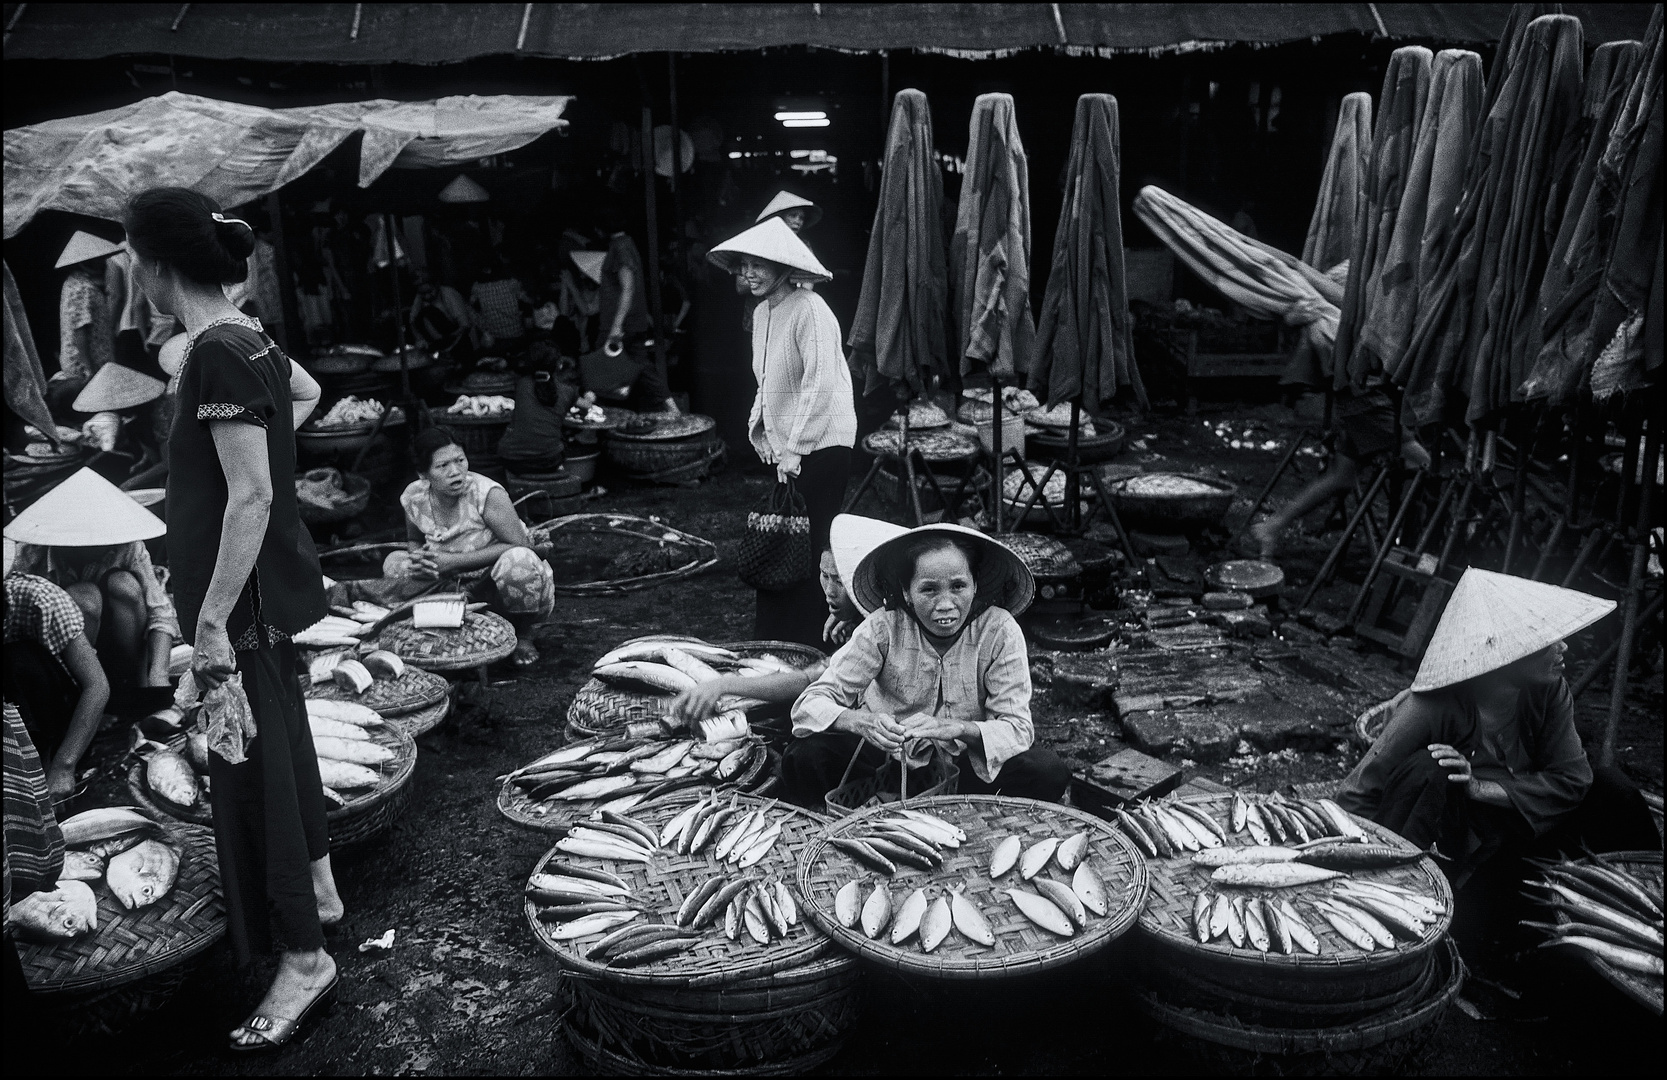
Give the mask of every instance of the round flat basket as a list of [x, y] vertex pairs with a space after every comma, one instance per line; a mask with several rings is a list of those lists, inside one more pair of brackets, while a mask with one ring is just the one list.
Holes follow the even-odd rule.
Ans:
[[659, 720], [667, 715], [675, 695], [634, 692], [593, 677], [586, 682], [575, 695], [567, 714], [568, 722], [587, 736], [622, 733], [629, 724]]
[[[1077, 458], [1080, 463], [1091, 464], [1112, 460], [1119, 454], [1125, 442], [1126, 430], [1122, 425], [1110, 420], [1100, 420], [1095, 423], [1095, 433], [1091, 435], [1079, 433], [1077, 444]], [[1052, 428], [1045, 428], [1027, 437], [1026, 445], [1028, 456], [1046, 459], [1066, 460], [1069, 453], [1069, 432]]]
[[428, 707], [388, 717], [388, 723], [402, 730], [414, 740], [432, 731], [441, 725], [449, 714], [451, 702], [448, 694]]
[[373, 647], [393, 652], [407, 664], [431, 672], [468, 670], [501, 660], [513, 653], [517, 643], [514, 627], [508, 620], [492, 611], [466, 612], [463, 626], [454, 629], [439, 628], [417, 629], [409, 619], [393, 622], [383, 628], [374, 640]]
[[1278, 594], [1284, 585], [1284, 571], [1276, 564], [1264, 560], [1238, 559], [1214, 564], [1205, 569], [1205, 583], [1213, 590], [1242, 592], [1257, 600]]
[[621, 437], [618, 431], [608, 433], [603, 442], [603, 457], [632, 479], [666, 483], [679, 483], [703, 478], [711, 472], [712, 467], [728, 453], [721, 439], [713, 435], [701, 435], [673, 440], [655, 439], [628, 440]]
[[[1598, 975], [1637, 1003], [1661, 1016], [1663, 1012], [1663, 978], [1619, 968], [1581, 949], [1580, 956]], [[1634, 878], [1647, 891], [1651, 892], [1659, 901], [1663, 893], [1663, 855], [1661, 851], [1629, 851], [1603, 854], [1602, 859]], [[1557, 908], [1555, 917], [1560, 925], [1573, 920], [1562, 908]]]
[[1238, 487], [1225, 481], [1187, 474], [1155, 472], [1115, 481], [1108, 486], [1107, 494], [1126, 523], [1138, 526], [1165, 527], [1200, 527], [1221, 525], [1236, 495]]
[[[1424, 971], [1432, 951], [1442, 946], [1452, 920], [1453, 896], [1445, 876], [1428, 857], [1395, 868], [1351, 871], [1351, 879], [1405, 887], [1440, 902], [1444, 915], [1415, 942], [1398, 941], [1395, 948], [1366, 951], [1344, 939], [1314, 906], [1315, 901], [1329, 896], [1338, 882], [1334, 880], [1288, 888], [1251, 890], [1221, 887], [1211, 882], [1212, 869], [1195, 865], [1189, 852], [1172, 857], [1150, 859], [1151, 896], [1138, 922], [1140, 937], [1153, 948], [1161, 972], [1188, 966], [1194, 974], [1239, 991], [1289, 1003], [1371, 997], [1393, 992], [1414, 982]], [[1249, 946], [1237, 947], [1225, 937], [1202, 944], [1192, 931], [1193, 904], [1200, 891], [1229, 895], [1257, 893], [1287, 902], [1319, 940], [1320, 954], [1261, 952]], [[1230, 847], [1252, 846], [1250, 833], [1229, 831], [1231, 793], [1184, 799], [1222, 824]], [[1417, 850], [1388, 829], [1354, 815], [1353, 820], [1378, 844], [1409, 852]]]
[[[976, 457], [982, 451], [976, 439], [952, 430], [919, 430], [911, 426], [907, 444], [929, 462], [943, 462], [962, 461]], [[895, 458], [902, 454], [903, 436], [900, 430], [884, 428], [863, 437], [863, 448], [872, 455]]]
[[662, 522], [626, 514], [585, 513], [560, 517], [531, 527], [537, 542], [550, 542], [565, 550], [555, 557], [580, 566], [570, 573], [582, 579], [577, 581], [558, 573], [554, 588], [557, 595], [572, 596], [612, 595], [655, 587], [702, 573], [718, 565], [718, 549], [711, 541]]
[[449, 433], [471, 459], [478, 455], [497, 463], [496, 450], [513, 416], [512, 412], [491, 416], [474, 416], [455, 414], [437, 410], [432, 413], [434, 423]]
[[[338, 791], [346, 801], [341, 807], [330, 803], [326, 818], [332, 847], [342, 847], [371, 839], [389, 827], [410, 801], [417, 750], [413, 737], [397, 724], [390, 722], [368, 730], [374, 743], [394, 752], [394, 758], [379, 765], [367, 767], [382, 777], [374, 787]], [[144, 762], [137, 762], [128, 772], [128, 792], [135, 801], [154, 813], [202, 825], [212, 824], [212, 809], [205, 792], [192, 807], [181, 807], [151, 792], [144, 778]], [[178, 748], [184, 743], [182, 737], [171, 744]]]
[[[1103, 949], [1133, 925], [1147, 896], [1146, 862], [1122, 833], [1097, 818], [1070, 807], [1000, 796], [956, 795], [909, 800], [909, 808], [932, 814], [961, 828], [969, 838], [957, 849], [944, 850], [942, 865], [931, 872], [902, 867], [887, 880], [830, 843], [834, 838], [862, 836], [876, 820], [896, 816], [893, 806], [855, 812], [829, 826], [798, 862], [799, 887], [808, 916], [838, 943], [868, 961], [900, 971], [953, 980], [993, 979], [1034, 973], [1065, 965]], [[1099, 879], [1107, 910], [1105, 917], [1089, 913], [1087, 926], [1064, 938], [1032, 923], [1006, 895], [1010, 889], [1035, 890], [1014, 867], [998, 883], [989, 874], [992, 850], [1005, 836], [1019, 835], [1026, 849], [1049, 837], [1063, 840], [1080, 831], [1089, 837], [1083, 861]], [[860, 929], [843, 927], [834, 914], [835, 894], [853, 879], [878, 881], [891, 890], [893, 909], [915, 888], [924, 888], [931, 899], [958, 889], [980, 910], [995, 934], [995, 946], [986, 948], [955, 930], [929, 955], [914, 941], [893, 947], [885, 933], [871, 940]], [[1041, 873], [1069, 887], [1070, 880], [1052, 860]]]
[[316, 375], [339, 376], [360, 374], [370, 369], [373, 357], [363, 354], [343, 354], [339, 355], [317, 355], [305, 365]]
[[1206, 1060], [1213, 1071], [1281, 1075], [1401, 1075], [1416, 1069], [1419, 1057], [1436, 1033], [1450, 1003], [1461, 991], [1467, 972], [1454, 943], [1445, 940], [1431, 956], [1432, 977], [1428, 989], [1416, 999], [1372, 1017], [1330, 1027], [1288, 1028], [1247, 1024], [1232, 1015], [1180, 1005], [1150, 991], [1136, 995], [1140, 1010], [1193, 1052]]
[[[721, 925], [706, 927], [704, 936], [690, 949], [631, 968], [610, 967], [585, 956], [601, 935], [567, 941], [553, 937], [554, 924], [539, 919], [540, 907], [529, 896], [524, 903], [525, 916], [539, 944], [554, 955], [563, 969], [584, 974], [618, 985], [658, 986], [692, 991], [709, 988], [804, 965], [829, 949], [829, 939], [801, 911], [799, 920], [781, 937], [763, 946], [744, 932], [733, 942], [724, 935]], [[700, 854], [682, 855], [661, 848], [648, 863], [569, 854], [554, 847], [537, 862], [532, 873], [542, 873], [553, 860], [609, 871], [627, 881], [632, 898], [645, 906], [644, 922], [671, 922], [688, 894], [717, 875], [790, 881], [808, 846], [820, 835], [821, 820], [792, 806], [745, 795], [736, 795], [736, 806], [765, 810], [772, 827], [781, 825], [780, 837], [756, 865], [745, 870], [719, 865], [712, 842]], [[631, 811], [631, 817], [658, 832], [698, 798], [678, 793]]]
[[26, 980], [47, 1013], [60, 1017], [75, 1035], [116, 1036], [144, 1014], [162, 1005], [182, 983], [190, 961], [220, 939], [226, 931], [226, 913], [219, 877], [213, 830], [149, 813], [163, 829], [165, 842], [180, 852], [178, 874], [172, 889], [157, 901], [136, 910], [123, 909], [103, 880], [90, 883], [98, 903], [97, 930], [78, 938], [45, 944], [19, 939], [16, 947]]
[[609, 432], [609, 438], [628, 441], [663, 441], [687, 439], [713, 431], [716, 425], [712, 417], [700, 414], [686, 413], [672, 414], [638, 413]]
[[1033, 533], [1010, 533], [993, 538], [1016, 553], [1037, 578], [1074, 579], [1081, 575], [1082, 569], [1072, 551], [1063, 543], [1055, 538]]
[[330, 681], [311, 685], [305, 691], [306, 699], [345, 701], [367, 706], [385, 718], [430, 710], [448, 696], [451, 686], [445, 678], [409, 665], [398, 679], [375, 679], [371, 687], [359, 695]]
[[578, 419], [570, 415], [562, 419], [563, 427], [571, 430], [596, 432], [614, 430], [633, 422], [637, 415], [634, 411], [619, 407], [602, 405], [598, 406], [604, 415], [604, 419], [600, 421], [591, 421]]

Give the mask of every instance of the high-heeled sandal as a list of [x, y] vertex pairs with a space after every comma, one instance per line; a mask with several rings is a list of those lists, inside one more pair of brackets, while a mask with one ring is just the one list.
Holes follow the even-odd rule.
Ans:
[[[254, 1014], [234, 1031], [228, 1047], [235, 1052], [270, 1052], [282, 1048], [298, 1035], [308, 1023], [323, 1015], [335, 1000], [339, 977], [339, 972], [331, 981], [303, 1010], [299, 1016], [293, 1019], [271, 1017], [260, 1013]], [[257, 1042], [246, 1043], [237, 1041], [236, 1036], [240, 1032], [249, 1032], [259, 1037]]]

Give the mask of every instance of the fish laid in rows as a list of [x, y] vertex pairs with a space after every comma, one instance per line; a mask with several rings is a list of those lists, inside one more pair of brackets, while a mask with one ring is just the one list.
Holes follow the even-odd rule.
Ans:
[[1076, 929], [1071, 920], [1056, 904], [1040, 895], [1019, 889], [1012, 889], [1007, 891], [1009, 897], [1024, 916], [1035, 925], [1061, 937], [1073, 937]]
[[674, 694], [682, 693], [699, 685], [695, 679], [666, 664], [643, 661], [622, 661], [596, 668], [593, 673], [596, 677], [605, 681], [645, 686], [661, 693]]
[[1022, 841], [1018, 836], [1010, 835], [1001, 839], [994, 848], [990, 863], [990, 875], [992, 879], [998, 879], [1012, 869], [1017, 863], [1022, 850]]
[[320, 759], [328, 759], [370, 766], [374, 766], [395, 760], [398, 755], [394, 750], [375, 742], [346, 740], [335, 738], [314, 736], [314, 746], [316, 754]]
[[147, 906], [167, 895], [176, 883], [180, 862], [180, 852], [173, 847], [156, 840], [146, 840], [109, 860], [105, 875], [106, 884], [125, 909], [133, 910]]
[[306, 709], [310, 723], [316, 720], [324, 720], [366, 728], [383, 726], [384, 720], [376, 711], [360, 703], [331, 699], [307, 698]]
[[45, 941], [72, 939], [97, 929], [97, 899], [86, 882], [75, 880], [60, 880], [54, 890], [35, 892], [12, 903], [8, 916], [7, 929], [23, 938]]
[[969, 940], [986, 947], [993, 947], [995, 943], [995, 935], [988, 921], [977, 906], [965, 896], [964, 888], [958, 888], [951, 893], [949, 899], [950, 912], [955, 929]]
[[1285, 888], [1317, 883], [1344, 877], [1342, 872], [1295, 862], [1288, 863], [1232, 864], [1219, 867], [1212, 872], [1211, 880], [1218, 885], [1230, 887]]
[[381, 774], [363, 765], [327, 758], [318, 758], [318, 765], [321, 782], [326, 786], [339, 790], [348, 790], [374, 787], [382, 781]]

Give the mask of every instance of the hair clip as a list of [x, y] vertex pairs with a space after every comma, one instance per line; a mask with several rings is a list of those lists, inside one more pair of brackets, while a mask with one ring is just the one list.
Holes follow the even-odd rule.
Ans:
[[240, 219], [225, 217], [222, 213], [215, 212], [211, 214], [212, 220], [220, 224], [233, 224], [240, 225], [248, 229], [252, 232], [252, 228], [247, 222]]

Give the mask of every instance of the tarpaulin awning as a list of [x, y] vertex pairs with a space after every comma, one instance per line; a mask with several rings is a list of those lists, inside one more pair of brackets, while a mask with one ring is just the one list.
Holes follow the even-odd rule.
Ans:
[[422, 102], [378, 100], [283, 109], [269, 109], [173, 92], [115, 109], [13, 129], [4, 133], [4, 235], [10, 239], [44, 208], [118, 220], [126, 203], [137, 192], [155, 186], [188, 186], [230, 207], [258, 198], [302, 176], [353, 134], [362, 131], [358, 183], [365, 188], [390, 167], [434, 167], [473, 160], [517, 148], [568, 122], [560, 118], [571, 97], [457, 96]]
[[[1509, 4], [636, 4], [170, 4], [30, 4], [10, 30], [5, 46], [7, 59], [86, 59], [138, 55], [354, 64], [446, 63], [499, 54], [597, 60], [641, 52], [710, 52], [805, 46], [860, 52], [910, 49], [982, 57], [1040, 47], [1089, 54], [1181, 52], [1238, 43], [1269, 45], [1346, 33], [1474, 45], [1497, 41]], [[1563, 10], [1582, 19], [1589, 42], [1641, 37], [1649, 16], [1641, 4], [1565, 4]], [[4, 5], [8, 24], [22, 4]]]

